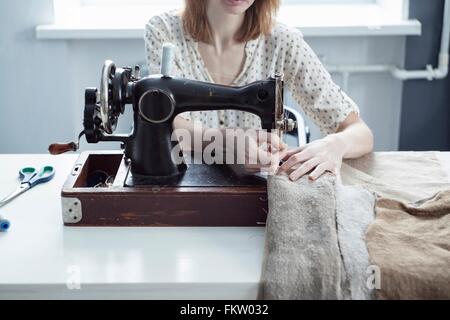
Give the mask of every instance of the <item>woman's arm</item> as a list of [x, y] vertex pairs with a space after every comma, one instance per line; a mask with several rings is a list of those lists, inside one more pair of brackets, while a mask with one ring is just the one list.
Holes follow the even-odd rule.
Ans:
[[291, 36], [283, 42], [289, 44], [285, 50], [287, 54], [284, 66], [284, 72], [286, 76], [286, 83], [294, 98], [307, 114], [320, 128], [325, 137], [300, 148], [289, 150], [279, 171], [287, 173], [292, 180], [296, 180], [309, 173], [310, 179], [316, 179], [326, 171], [338, 174], [344, 158], [354, 158], [359, 157], [373, 150], [373, 136], [371, 131], [359, 116], [359, 109], [355, 102], [349, 97], [334, 83], [332, 78], [311, 48], [304, 40], [302, 35], [298, 30], [292, 29], [287, 33]]
[[343, 152], [343, 159], [351, 159], [358, 158], [370, 152], [372, 152], [374, 144], [374, 139], [372, 131], [362, 119], [356, 113], [351, 113], [347, 118], [340, 126], [337, 133], [328, 136], [331, 140], [335, 140], [336, 145], [342, 148]]
[[309, 173], [309, 178], [314, 181], [327, 171], [338, 175], [343, 159], [357, 158], [372, 151], [373, 147], [373, 134], [366, 124], [362, 121], [356, 113], [351, 113], [343, 123], [341, 124], [337, 133], [331, 134], [324, 138], [313, 142], [303, 147], [288, 151], [284, 162], [278, 171], [289, 173], [290, 179], [294, 181]]

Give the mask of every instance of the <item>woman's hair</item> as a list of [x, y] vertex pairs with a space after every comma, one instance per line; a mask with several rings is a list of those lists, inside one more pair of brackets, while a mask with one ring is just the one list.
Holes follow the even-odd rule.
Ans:
[[[276, 14], [280, 4], [280, 0], [255, 0], [254, 4], [246, 11], [243, 24], [237, 35], [236, 41], [245, 42], [258, 38], [262, 34], [267, 35], [271, 32], [274, 22], [274, 17]], [[185, 0], [186, 4], [182, 15], [185, 31], [193, 37], [196, 41], [200, 41], [208, 43], [211, 41], [211, 31], [207, 17], [206, 11], [207, 9], [207, 0]]]

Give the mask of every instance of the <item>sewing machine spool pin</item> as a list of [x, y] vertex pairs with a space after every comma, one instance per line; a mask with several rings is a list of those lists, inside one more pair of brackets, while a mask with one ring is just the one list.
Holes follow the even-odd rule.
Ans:
[[161, 67], [161, 74], [165, 77], [170, 78], [172, 75], [172, 68], [174, 60], [175, 51], [175, 47], [173, 44], [169, 43], [165, 43], [163, 46], [162, 52]]

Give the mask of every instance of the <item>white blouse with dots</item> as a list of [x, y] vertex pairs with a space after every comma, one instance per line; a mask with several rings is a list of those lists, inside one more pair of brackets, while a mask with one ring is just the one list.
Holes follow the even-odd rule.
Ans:
[[[320, 128], [323, 134], [335, 133], [340, 125], [348, 116], [352, 112], [359, 114], [359, 110], [357, 106], [332, 80], [330, 75], [326, 70], [308, 44], [304, 41], [302, 33], [297, 29], [278, 23], [269, 36], [262, 35], [257, 39], [248, 41], [245, 46], [245, 62], [241, 72], [230, 85], [240, 86], [259, 80], [264, 80], [277, 72], [284, 73], [285, 87], [291, 91], [293, 97], [306, 113]], [[185, 33], [181, 17], [173, 11], [152, 17], [146, 25], [145, 35], [146, 53], [150, 74], [158, 74], [160, 70], [160, 63], [163, 44], [168, 42], [176, 45], [175, 60], [173, 68], [174, 76], [201, 81], [214, 82], [206, 67], [198, 49], [198, 43], [189, 34]], [[205, 127], [261, 128], [260, 119], [255, 115], [240, 111], [219, 111], [193, 112], [182, 115], [195, 121], [201, 121]]]

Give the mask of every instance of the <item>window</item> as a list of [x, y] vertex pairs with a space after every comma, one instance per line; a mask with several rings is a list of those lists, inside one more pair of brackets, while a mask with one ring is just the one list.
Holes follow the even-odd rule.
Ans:
[[81, 6], [115, 6], [131, 6], [154, 5], [175, 5], [179, 6], [184, 2], [181, 0], [124, 0], [80, 0]]
[[[181, 5], [184, 0], [123, 0], [81, 0], [81, 5], [84, 6], [113, 5], [117, 5], [124, 6], [125, 1], [127, 6], [137, 5], [156, 4], [160, 4]], [[372, 4], [377, 2], [377, 0], [283, 0], [283, 4], [320, 4], [345, 4], [366, 3]]]
[[[379, 35], [420, 34], [420, 22], [407, 20], [407, 11], [409, 0], [282, 0], [282, 6], [278, 16], [278, 20], [289, 25], [302, 28], [306, 35], [355, 35], [374, 34]], [[63, 37], [72, 29], [74, 38], [82, 34], [83, 37], [99, 37], [104, 34], [111, 38], [118, 37], [142, 37], [142, 30], [150, 17], [168, 10], [180, 8], [185, 0], [54, 0], [55, 23], [49, 26], [41, 26], [37, 28], [38, 37]]]
[[[98, 24], [110, 24], [141, 25], [152, 15], [168, 10], [181, 7], [185, 0], [54, 0], [55, 18], [57, 24], [78, 24], [80, 23], [93, 25]], [[286, 13], [289, 7], [296, 6], [320, 7], [322, 11], [328, 10], [330, 12], [337, 10], [345, 11], [344, 7], [380, 7], [399, 8], [403, 9], [402, 3], [407, 0], [282, 0], [282, 8], [280, 14]]]
[[[168, 6], [179, 7], [183, 5], [184, 0], [79, 0], [80, 7], [84, 8], [93, 7], [103, 7], [101, 8], [110, 7], [127, 7], [127, 8], [151, 6]], [[296, 5], [300, 4], [307, 5], [344, 5], [367, 4], [375, 4], [379, 1], [375, 0], [282, 0], [282, 5]]]

